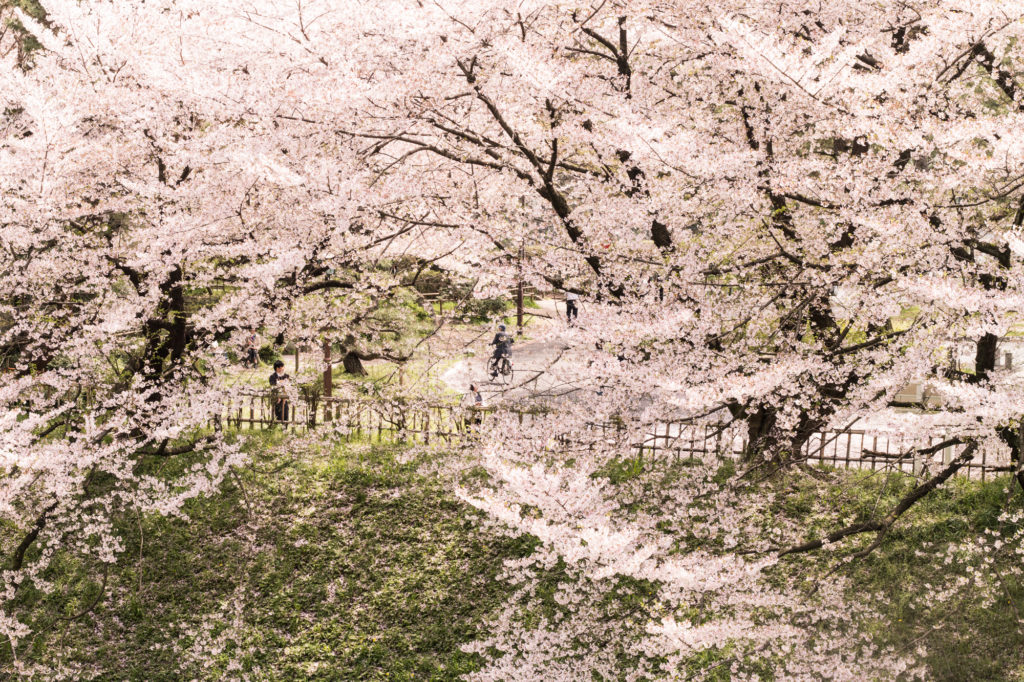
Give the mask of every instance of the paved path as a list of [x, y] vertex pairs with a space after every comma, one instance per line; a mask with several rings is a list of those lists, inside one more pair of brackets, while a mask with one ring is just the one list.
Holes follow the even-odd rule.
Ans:
[[[574, 350], [558, 332], [565, 328], [564, 301], [540, 300], [537, 308], [528, 311], [533, 318], [528, 325], [526, 338], [513, 345], [514, 376], [510, 383], [504, 384], [491, 380], [485, 369], [492, 348], [485, 346], [492, 336], [481, 337], [475, 349], [476, 353], [459, 361], [442, 374], [442, 380], [458, 393], [466, 393], [470, 383], [478, 383], [487, 404], [528, 399], [535, 402], [573, 400], [588, 395], [566, 380], [573, 376], [572, 368], [583, 362], [579, 352]], [[946, 417], [941, 411], [923, 412], [917, 409], [888, 407], [852, 424], [837, 424], [836, 428], [847, 427], [888, 439], [909, 432], [918, 432], [923, 428], [938, 429]], [[1000, 361], [1007, 350], [1013, 353], [1012, 376], [1024, 379], [1024, 340], [1010, 339], [1000, 344]], [[845, 441], [831, 446], [831, 450], [845, 449], [848, 445]], [[963, 365], [973, 364], [973, 357], [960, 359]], [[851, 449], [859, 449], [865, 445], [858, 441]]]
[[482, 338], [479, 345], [471, 355], [459, 361], [442, 374], [442, 380], [459, 393], [466, 393], [470, 383], [477, 383], [488, 404], [529, 398], [540, 400], [547, 398], [564, 398], [575, 391], [575, 387], [555, 377], [551, 372], [571, 368], [575, 352], [556, 332], [564, 326], [564, 303], [550, 300], [540, 300], [537, 308], [526, 310], [530, 318], [523, 337], [517, 337], [512, 347], [513, 376], [510, 382], [502, 383], [501, 378], [491, 380], [485, 366], [494, 348], [486, 345], [492, 337]]

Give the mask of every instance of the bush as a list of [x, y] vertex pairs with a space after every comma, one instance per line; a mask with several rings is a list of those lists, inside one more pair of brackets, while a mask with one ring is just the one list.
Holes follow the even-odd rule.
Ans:
[[420, 294], [436, 294], [443, 291], [452, 289], [454, 285], [451, 275], [435, 265], [429, 266], [420, 271], [420, 265], [417, 259], [409, 257], [404, 257], [395, 260], [390, 266], [393, 273], [402, 275], [402, 285], [413, 287]]
[[272, 346], [264, 346], [259, 349], [258, 353], [260, 361], [266, 364], [272, 364], [281, 358], [280, 352]]
[[500, 316], [509, 306], [509, 300], [502, 298], [495, 299], [469, 299], [465, 305], [465, 313], [475, 320], [488, 320]]

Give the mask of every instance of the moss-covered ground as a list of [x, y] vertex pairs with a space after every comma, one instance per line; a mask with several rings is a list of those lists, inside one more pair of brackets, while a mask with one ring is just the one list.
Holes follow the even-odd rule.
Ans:
[[[132, 516], [120, 520], [125, 549], [116, 567], [81, 566], [58, 558], [49, 577], [58, 589], [36, 605], [38, 635], [19, 647], [22, 662], [64, 666], [69, 678], [116, 680], [453, 680], [480, 667], [481, 661], [459, 647], [478, 638], [508, 597], [509, 587], [498, 578], [504, 559], [527, 556], [536, 542], [528, 536], [513, 538], [490, 529], [476, 511], [457, 500], [432, 470], [439, 453], [421, 454], [390, 444], [349, 443], [329, 446], [315, 438], [267, 432], [252, 440], [252, 462], [227, 480], [219, 493], [187, 504], [187, 518]], [[1024, 680], [1024, 583], [1009, 572], [1015, 557], [1009, 551], [993, 557], [992, 571], [1005, 574], [996, 599], [984, 600], [967, 588], [935, 607], [920, 598], [970, 570], [967, 564], [943, 563], [942, 548], [989, 530], [1001, 532], [999, 511], [1024, 504], [1024, 496], [1005, 478], [983, 483], [958, 478], [923, 500], [900, 520], [878, 550], [840, 566], [842, 559], [870, 542], [868, 535], [819, 553], [784, 559], [771, 577], [810, 588], [832, 569], [850, 578], [849, 598], [867, 601], [882, 615], [868, 626], [877, 641], [902, 651], [923, 651], [931, 680]], [[806, 521], [808, 537], [890, 508], [914, 483], [908, 475], [847, 472], [793, 473], [772, 481], [778, 504], [768, 513]], [[649, 590], [632, 587], [622, 594], [632, 610], [642, 609]], [[609, 472], [614, 481], [628, 480], [644, 469], [639, 465]], [[9, 648], [0, 665], [10, 667]]]
[[[483, 530], [477, 513], [452, 497], [435, 478], [416, 473], [422, 461], [407, 458], [404, 450], [393, 446], [348, 444], [342, 448], [286, 448], [271, 434], [259, 443], [253, 464], [225, 485], [222, 494], [188, 504], [188, 519], [149, 517], [126, 519], [121, 532], [126, 546], [120, 565], [108, 573], [102, 596], [86, 614], [56, 622], [36, 639], [33, 658], [50, 664], [62, 663], [77, 676], [114, 680], [247, 679], [260, 680], [451, 680], [478, 667], [478, 659], [459, 650], [461, 644], [473, 640], [482, 621], [502, 603], [505, 586], [495, 577], [504, 559], [531, 552], [530, 539], [514, 540]], [[79, 597], [69, 602], [51, 599], [48, 615], [75, 614], [90, 603], [99, 585], [78, 588]], [[54, 579], [71, 581], [75, 566], [60, 565], [65, 574]]]

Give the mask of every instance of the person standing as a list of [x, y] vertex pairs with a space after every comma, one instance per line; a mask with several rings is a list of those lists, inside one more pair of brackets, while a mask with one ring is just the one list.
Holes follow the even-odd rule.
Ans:
[[483, 407], [483, 399], [478, 386], [475, 384], [470, 384], [468, 393], [464, 396], [463, 403], [463, 407], [478, 408]]
[[273, 390], [271, 397], [273, 404], [273, 411], [275, 420], [284, 422], [288, 420], [288, 401], [282, 390], [287, 384], [290, 376], [284, 372], [284, 362], [278, 359], [274, 364], [274, 371], [269, 378], [269, 383]]
[[258, 358], [258, 338], [255, 329], [251, 329], [246, 338], [246, 365], [253, 369], [257, 368], [259, 363]]
[[570, 325], [578, 318], [578, 306], [579, 296], [575, 292], [567, 291], [565, 295], [566, 313], [567, 320]]

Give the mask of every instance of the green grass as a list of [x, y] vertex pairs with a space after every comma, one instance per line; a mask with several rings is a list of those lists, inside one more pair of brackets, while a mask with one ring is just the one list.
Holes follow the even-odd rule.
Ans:
[[[459, 313], [458, 317], [464, 324], [482, 324], [489, 323], [494, 317], [503, 312], [516, 310], [515, 296], [503, 296], [498, 298], [484, 299], [477, 299], [471, 298], [457, 301], [453, 300], [431, 300], [424, 305], [416, 301], [408, 303], [412, 308], [425, 314], [433, 315]], [[537, 301], [531, 296], [524, 296], [524, 308], [529, 309], [539, 308]]]
[[[848, 598], [868, 603], [881, 614], [878, 621], [868, 625], [878, 644], [890, 644], [898, 650], [913, 651], [920, 645], [924, 650], [930, 680], [1024, 680], [1024, 621], [1024, 581], [1010, 572], [1018, 564], [1010, 551], [994, 556], [990, 575], [1000, 575], [1000, 597], [987, 605], [971, 587], [956, 590], [950, 600], [935, 607], [926, 606], [924, 596], [968, 573], [968, 567], [957, 560], [946, 566], [942, 553], [949, 543], [959, 543], [988, 531], [1001, 532], [998, 516], [1002, 510], [1024, 505], [1024, 496], [1007, 477], [984, 483], [956, 477], [921, 501], [898, 521], [878, 550], [837, 570], [850, 579]], [[812, 520], [808, 539], [848, 523], [885, 515], [917, 482], [904, 474], [871, 475], [867, 472], [836, 472], [837, 479], [828, 485], [807, 476], [791, 476], [779, 484], [787, 489], [775, 510], [791, 518]], [[844, 557], [868, 545], [875, 535], [869, 534], [837, 544], [836, 549], [783, 561], [775, 577], [781, 580], [801, 580], [809, 588]]]
[[[1024, 578], [1013, 573], [1020, 568], [1020, 559], [1007, 544], [1000, 553], [981, 555], [993, 564], [982, 569], [978, 557], [943, 563], [946, 546], [978, 538], [987, 532], [1001, 533], [1011, 530], [1000, 525], [999, 513], [1024, 506], [1024, 493], [1006, 476], [984, 482], [958, 477], [926, 496], [897, 522], [878, 549], [864, 557], [843, 561], [872, 542], [874, 533], [855, 536], [821, 551], [786, 557], [768, 573], [769, 581], [780, 586], [797, 586], [812, 594], [832, 572], [847, 579], [846, 598], [852, 603], [867, 604], [879, 615], [864, 625], [876, 643], [907, 654], [922, 649], [929, 680], [947, 681], [974, 680], [1024, 681]], [[794, 470], [770, 480], [776, 502], [762, 514], [766, 529], [792, 522], [805, 529], [803, 539], [812, 539], [849, 524], [883, 516], [920, 482], [907, 474], [832, 470], [810, 474]], [[656, 468], [639, 457], [613, 461], [597, 474], [615, 485], [644, 485], [636, 495], [639, 505], [657, 505], [662, 484], [687, 471], [687, 460]], [[715, 551], [721, 543], [692, 535], [684, 522], [666, 518], [657, 528], [674, 536], [675, 551], [684, 553], [699, 548]], [[988, 577], [997, 576], [995, 598], [987, 602], [973, 586], [955, 587], [955, 580], [969, 576], [972, 568], [980, 568]], [[925, 596], [952, 587], [950, 598], [929, 607]], [[724, 466], [722, 476], [732, 473]]]
[[891, 318], [892, 330], [898, 332], [908, 330], [920, 314], [920, 308], [917, 306], [910, 306], [901, 308], [901, 312], [898, 316]]
[[[68, 666], [72, 677], [111, 680], [233, 679], [244, 673], [254, 680], [456, 680], [482, 663], [459, 647], [479, 637], [484, 622], [506, 602], [509, 587], [497, 579], [503, 560], [528, 555], [537, 542], [530, 537], [509, 538], [488, 530], [475, 510], [457, 501], [435, 476], [424, 473], [434, 463], [398, 445], [356, 443], [333, 447], [311, 438], [294, 448], [286, 447], [292, 437], [273, 430], [253, 436], [253, 461], [214, 496], [187, 504], [188, 520], [145, 515], [119, 519], [124, 553], [103, 582], [104, 569], [59, 556], [48, 577], [58, 589], [50, 598], [25, 590], [19, 599], [36, 602], [38, 637], [19, 649], [23, 660]], [[998, 598], [986, 605], [968, 588], [934, 609], [920, 599], [948, 579], [967, 574], [967, 566], [941, 562], [944, 546], [999, 528], [999, 511], [1024, 504], [1024, 496], [1003, 479], [985, 483], [957, 478], [923, 500], [898, 522], [880, 549], [837, 570], [849, 579], [848, 599], [869, 604], [881, 615], [866, 626], [878, 643], [909, 652], [923, 646], [930, 680], [1024, 680], [1024, 643], [1019, 620], [1024, 608], [1024, 584], [1009, 571], [1017, 566], [1011, 553], [994, 556], [993, 570], [1005, 574]], [[804, 522], [809, 537], [889, 509], [915, 484], [907, 475], [836, 471], [821, 477], [795, 472], [774, 479], [777, 504], [764, 515], [766, 524], [783, 517]], [[812, 589], [840, 560], [870, 542], [867, 534], [823, 552], [786, 558], [772, 571], [771, 579]], [[627, 613], [657, 615], [654, 585], [622, 578], [602, 607], [615, 619]], [[537, 610], [523, 613], [525, 619], [551, 617], [560, 607], [549, 594], [569, 575], [559, 562], [542, 581]], [[633, 484], [649, 467], [641, 457], [615, 462], [600, 474], [616, 484]], [[687, 534], [685, 522], [658, 527], [676, 536], [678, 552], [708, 541]], [[692, 658], [692, 672], [728, 656], [717, 649]], [[665, 476], [684, 476], [691, 463], [681, 462]], [[10, 665], [9, 653], [0, 653], [0, 672]], [[209, 668], [198, 665], [202, 658], [213, 658]]]
[[447, 369], [459, 360], [452, 358], [441, 361], [417, 357], [401, 365], [388, 361], [379, 361], [363, 363], [366, 375], [360, 376], [347, 373], [341, 365], [336, 365], [332, 371], [336, 388], [345, 382], [353, 384], [369, 394], [386, 386], [401, 386], [414, 393], [443, 394], [453, 393], [451, 387], [439, 378]]
[[[281, 454], [259, 456], [238, 480], [224, 486], [223, 494], [188, 504], [189, 520], [151, 517], [125, 519], [121, 530], [126, 548], [120, 564], [109, 574], [104, 597], [91, 612], [61, 628], [51, 628], [34, 643], [35, 659], [74, 665], [110, 680], [232, 679], [243, 672], [258, 680], [451, 680], [480, 666], [476, 656], [463, 653], [459, 645], [475, 639], [480, 622], [504, 601], [506, 587], [495, 578], [503, 560], [532, 551], [530, 538], [512, 539], [481, 530], [478, 514], [452, 497], [436, 480], [415, 473], [420, 461], [405, 462], [401, 447], [357, 445], [300, 456]], [[52, 601], [50, 612], [73, 611], [97, 592], [95, 577], [74, 605]], [[215, 649], [215, 664], [203, 670], [193, 659]], [[265, 435], [267, 452], [276, 450], [277, 434]], [[63, 563], [59, 569], [66, 577], [79, 573]]]

